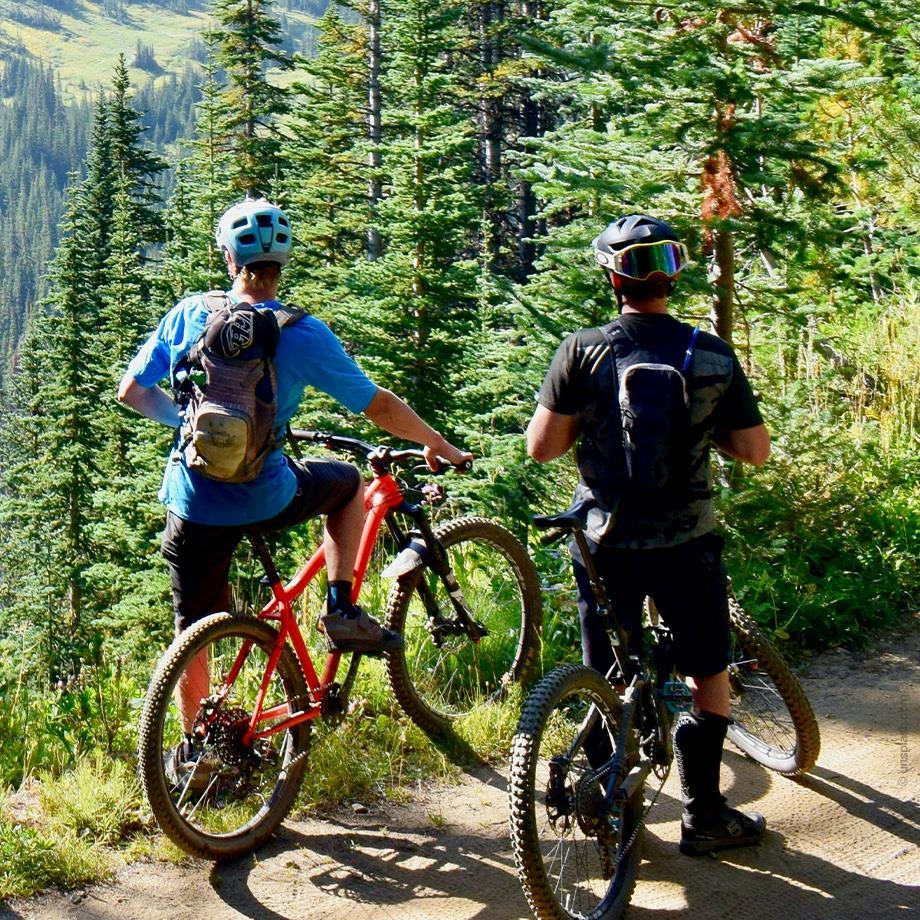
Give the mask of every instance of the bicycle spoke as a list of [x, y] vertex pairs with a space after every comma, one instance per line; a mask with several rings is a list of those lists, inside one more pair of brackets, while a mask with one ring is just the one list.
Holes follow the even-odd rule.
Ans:
[[[266, 625], [226, 618], [226, 622], [214, 623], [211, 637], [203, 622], [201, 643], [194, 645], [195, 628], [190, 629], [190, 643], [170, 665], [171, 682], [157, 681], [158, 748], [147, 745], [143, 753], [145, 788], [162, 789], [166, 800], [152, 799], [151, 804], [159, 821], [175, 841], [192, 852], [201, 853], [201, 836], [218, 841], [244, 835], [261, 824], [274, 807], [279, 789], [290, 787], [295, 793], [301, 774], [287, 767], [305, 745], [309, 726], [275, 733], [246, 744], [243, 740], [262, 688], [276, 633]], [[264, 710], [281, 709], [305, 693], [304, 683], [290, 652], [285, 653], [265, 687]], [[182, 710], [182, 699], [176, 690], [189, 668], [200, 668], [204, 661], [205, 676], [196, 671], [196, 690], [203, 682], [204, 705], [190, 712]], [[153, 777], [157, 774], [166, 780], [160, 787]], [[191, 831], [196, 835], [193, 845], [186, 840]], [[288, 808], [293, 799], [289, 793], [283, 807]], [[234, 674], [232, 685], [226, 675]]]
[[796, 738], [795, 725], [782, 697], [770, 678], [765, 672], [744, 666], [755, 660], [735, 661], [732, 666], [736, 691], [733, 703], [733, 716], [741, 729], [749, 734], [754, 742], [766, 751], [771, 749], [790, 756], [796, 748]]
[[[408, 713], [427, 728], [462, 715], [498, 694], [519, 666], [519, 646], [526, 617], [532, 616], [536, 583], [535, 574], [524, 550], [508, 531], [485, 519], [471, 518], [445, 524], [441, 531], [450, 566], [463, 598], [463, 612], [459, 614], [443, 580], [428, 567], [415, 576], [420, 580], [397, 589], [392, 598], [387, 622], [404, 633], [405, 647], [400, 663], [402, 670], [390, 669], [395, 692]], [[467, 632], [470, 621], [485, 632], [475, 642]]]

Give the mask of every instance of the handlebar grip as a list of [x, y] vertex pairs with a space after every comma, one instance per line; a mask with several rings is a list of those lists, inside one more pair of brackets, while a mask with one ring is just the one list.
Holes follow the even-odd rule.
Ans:
[[442, 474], [449, 470], [453, 470], [457, 472], [469, 472], [473, 467], [473, 460], [465, 460], [458, 464], [454, 464], [442, 457], [436, 457], [438, 464], [438, 468], [432, 472], [436, 474]]

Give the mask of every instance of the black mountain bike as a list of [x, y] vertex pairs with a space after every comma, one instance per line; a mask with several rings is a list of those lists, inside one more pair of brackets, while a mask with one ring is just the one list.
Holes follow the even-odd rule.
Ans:
[[[616, 661], [607, 676], [585, 666], [567, 665], [554, 669], [536, 685], [526, 700], [513, 743], [510, 776], [510, 821], [513, 849], [520, 879], [530, 907], [538, 920], [612, 920], [623, 915], [637, 880], [642, 827], [667, 778], [673, 756], [672, 727], [675, 714], [693, 707], [690, 690], [674, 671], [671, 636], [650, 605], [641, 640], [632, 644], [613, 615], [584, 536], [586, 509], [582, 503], [558, 515], [535, 518], [537, 529], [550, 530], [545, 544], [574, 534], [613, 645]], [[730, 605], [733, 651], [729, 672], [734, 723], [728, 736], [744, 752], [767, 767], [787, 775], [803, 774], [815, 764], [820, 744], [816, 720], [802, 688], [778, 652], [732, 598]], [[648, 782], [658, 785], [646, 805], [645, 787]]]

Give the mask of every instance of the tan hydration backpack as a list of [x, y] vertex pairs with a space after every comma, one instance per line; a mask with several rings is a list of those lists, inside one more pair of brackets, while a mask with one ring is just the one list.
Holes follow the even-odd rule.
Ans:
[[294, 308], [273, 309], [243, 302], [233, 304], [224, 292], [214, 291], [204, 295], [208, 316], [203, 334], [174, 371], [174, 384], [183, 419], [178, 452], [191, 470], [218, 481], [233, 483], [250, 482], [258, 476], [268, 454], [282, 443], [275, 429], [277, 394], [274, 360], [282, 329], [307, 314]]

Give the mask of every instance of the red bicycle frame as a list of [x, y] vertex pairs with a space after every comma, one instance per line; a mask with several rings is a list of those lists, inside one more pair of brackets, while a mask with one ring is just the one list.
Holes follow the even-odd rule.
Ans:
[[[319, 717], [322, 713], [322, 703], [337, 674], [341, 656], [341, 652], [331, 652], [326, 660], [322, 678], [318, 678], [309, 651], [300, 631], [292, 605], [325, 565], [325, 548], [321, 545], [287, 585], [278, 577], [271, 584], [272, 598], [258, 614], [259, 619], [274, 620], [279, 622], [278, 637], [270, 655], [247, 732], [243, 739], [243, 744], [251, 744], [253, 740], [266, 737]], [[352, 600], [357, 601], [373, 548], [386, 515], [403, 504], [404, 496], [399, 485], [388, 472], [377, 473], [365, 490], [365, 508], [367, 513], [355, 566]], [[292, 644], [309, 689], [309, 704], [303, 709], [293, 713], [289, 703], [263, 709], [270, 682], [288, 638]], [[218, 694], [221, 700], [225, 699], [239, 674], [253, 643], [246, 642], [239, 652]], [[258, 727], [269, 720], [275, 723], [265, 728]]]

